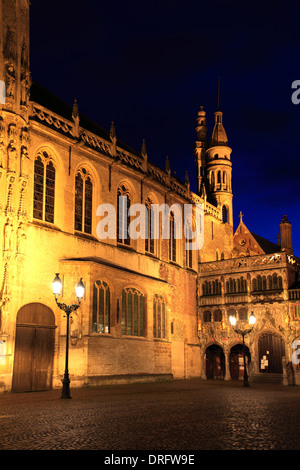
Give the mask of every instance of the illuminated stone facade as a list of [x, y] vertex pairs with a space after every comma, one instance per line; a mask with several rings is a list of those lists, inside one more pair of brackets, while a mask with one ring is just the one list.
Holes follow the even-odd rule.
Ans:
[[[207, 350], [213, 343], [223, 349], [226, 364], [224, 378], [230, 378], [230, 349], [241, 342], [230, 329], [227, 316], [230, 309], [254, 311], [258, 322], [248, 344], [254, 370], [258, 371], [259, 357], [258, 344], [262, 333], [272, 332], [281, 336], [287, 351], [287, 360], [291, 361], [291, 343], [300, 334], [293, 316], [298, 310], [291, 298], [299, 299], [299, 291], [289, 289], [297, 280], [298, 260], [292, 255], [288, 224], [285, 251], [278, 245], [274, 254], [269, 254], [241, 222], [234, 235], [233, 228], [231, 174], [231, 153], [222, 121], [222, 112], [216, 111], [211, 139], [207, 139], [206, 115], [201, 107], [197, 119], [195, 152], [197, 195], [191, 191], [188, 176], [183, 183], [172, 173], [167, 159], [163, 170], [149, 162], [145, 142], [141, 142], [141, 152], [134, 151], [118, 140], [114, 124], [106, 131], [80, 114], [77, 102], [70, 107], [36, 83], [31, 83], [29, 60], [29, 0], [0, 0], [1, 43], [0, 78], [6, 85], [6, 100], [0, 107], [0, 228], [2, 234], [0, 293], [0, 390], [21, 391], [60, 387], [64, 371], [66, 328], [66, 321], [52, 294], [51, 283], [56, 273], [60, 273], [63, 283], [62, 303], [76, 302], [74, 284], [82, 277], [86, 288], [80, 308], [72, 315], [70, 329], [70, 375], [72, 386], [78, 386], [138, 380], [166, 380], [172, 378], [207, 377]], [[163, 239], [161, 232], [157, 240], [115, 238], [99, 239], [97, 229], [100, 219], [99, 206], [110, 203], [119, 214], [118, 195], [126, 197], [130, 204], [156, 204], [201, 205], [204, 209], [204, 246], [198, 250], [186, 251], [185, 238]], [[273, 278], [275, 274], [281, 279], [273, 290], [253, 288], [259, 275]], [[232, 281], [244, 277], [242, 292], [232, 291]], [[215, 310], [221, 311], [217, 319], [213, 321]], [[211, 320], [203, 317], [211, 310]]]

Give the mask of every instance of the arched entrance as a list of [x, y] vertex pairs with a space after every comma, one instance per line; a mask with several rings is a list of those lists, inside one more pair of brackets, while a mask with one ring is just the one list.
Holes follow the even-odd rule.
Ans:
[[52, 387], [53, 362], [54, 352], [55, 317], [51, 309], [40, 303], [32, 303], [21, 307], [17, 315], [14, 363], [12, 387], [12, 392], [20, 392], [50, 390]]
[[259, 359], [259, 368], [260, 372], [267, 373], [283, 373], [282, 364], [282, 357], [285, 356], [285, 348], [283, 339], [278, 335], [274, 333], [265, 333], [260, 336], [258, 341]]
[[223, 350], [220, 346], [216, 345], [210, 345], [206, 350], [206, 375], [207, 379], [224, 379], [225, 373], [225, 356]]
[[[234, 380], [238, 380], [243, 379], [244, 375], [244, 366], [243, 349], [243, 345], [241, 344], [237, 344], [231, 348], [230, 353], [230, 371], [231, 379]], [[248, 371], [248, 365], [250, 364], [251, 358], [250, 352], [248, 347], [246, 345], [245, 347], [245, 351], [247, 371]]]

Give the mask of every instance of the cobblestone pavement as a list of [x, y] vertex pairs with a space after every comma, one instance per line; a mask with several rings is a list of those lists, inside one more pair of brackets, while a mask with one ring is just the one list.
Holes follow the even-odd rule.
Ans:
[[193, 379], [161, 383], [119, 385], [80, 389], [71, 389], [72, 400], [64, 400], [60, 398], [60, 390], [44, 392], [14, 394], [8, 393], [0, 395], [0, 450], [165, 450], [300, 450], [300, 387], [265, 384], [254, 384], [245, 389], [240, 382], [222, 382]]

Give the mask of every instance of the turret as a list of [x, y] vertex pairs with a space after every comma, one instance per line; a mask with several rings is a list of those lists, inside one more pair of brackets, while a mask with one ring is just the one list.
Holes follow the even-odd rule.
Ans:
[[206, 113], [203, 109], [202, 105], [198, 113], [197, 122], [196, 132], [197, 138], [195, 145], [195, 151], [194, 149], [196, 167], [197, 183], [197, 194], [202, 195], [204, 188], [205, 166], [205, 155], [208, 144], [207, 139], [206, 114]]
[[222, 209], [222, 214], [223, 222], [233, 225], [232, 204], [232, 189], [231, 182], [232, 176], [231, 149], [228, 145], [228, 139], [223, 124], [223, 113], [219, 110], [214, 113], [215, 121], [213, 130], [208, 148], [206, 152], [206, 164], [207, 176], [210, 193], [214, 198], [217, 204]]
[[293, 254], [292, 234], [292, 230], [291, 225], [286, 215], [284, 215], [281, 222], [280, 227], [281, 248], [282, 251], [285, 251], [289, 254]]

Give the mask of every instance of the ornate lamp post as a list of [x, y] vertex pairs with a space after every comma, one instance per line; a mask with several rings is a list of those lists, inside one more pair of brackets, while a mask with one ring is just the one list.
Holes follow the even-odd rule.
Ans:
[[236, 316], [233, 316], [235, 315], [229, 317], [230, 322], [233, 329], [236, 333], [242, 336], [243, 342], [243, 351], [244, 369], [244, 373], [243, 386], [245, 387], [249, 387], [248, 376], [246, 368], [245, 344], [244, 339], [246, 335], [250, 333], [253, 329], [254, 325], [256, 321], [256, 318], [253, 312], [252, 312], [249, 318], [249, 323], [251, 326], [251, 328], [246, 328], [248, 329], [243, 330], [236, 328], [235, 329], [236, 321]]
[[67, 399], [71, 399], [70, 392], [70, 384], [68, 367], [69, 345], [69, 320], [70, 314], [78, 309], [84, 294], [85, 288], [81, 278], [79, 282], [75, 286], [76, 295], [78, 300], [78, 304], [67, 305], [63, 303], [58, 302], [58, 297], [61, 293], [62, 283], [59, 277], [59, 274], [57, 273], [53, 281], [52, 285], [53, 293], [55, 297], [56, 302], [59, 308], [65, 312], [67, 317], [66, 345], [65, 367], [65, 371], [64, 376], [62, 383], [63, 383], [62, 394], [61, 398]]

